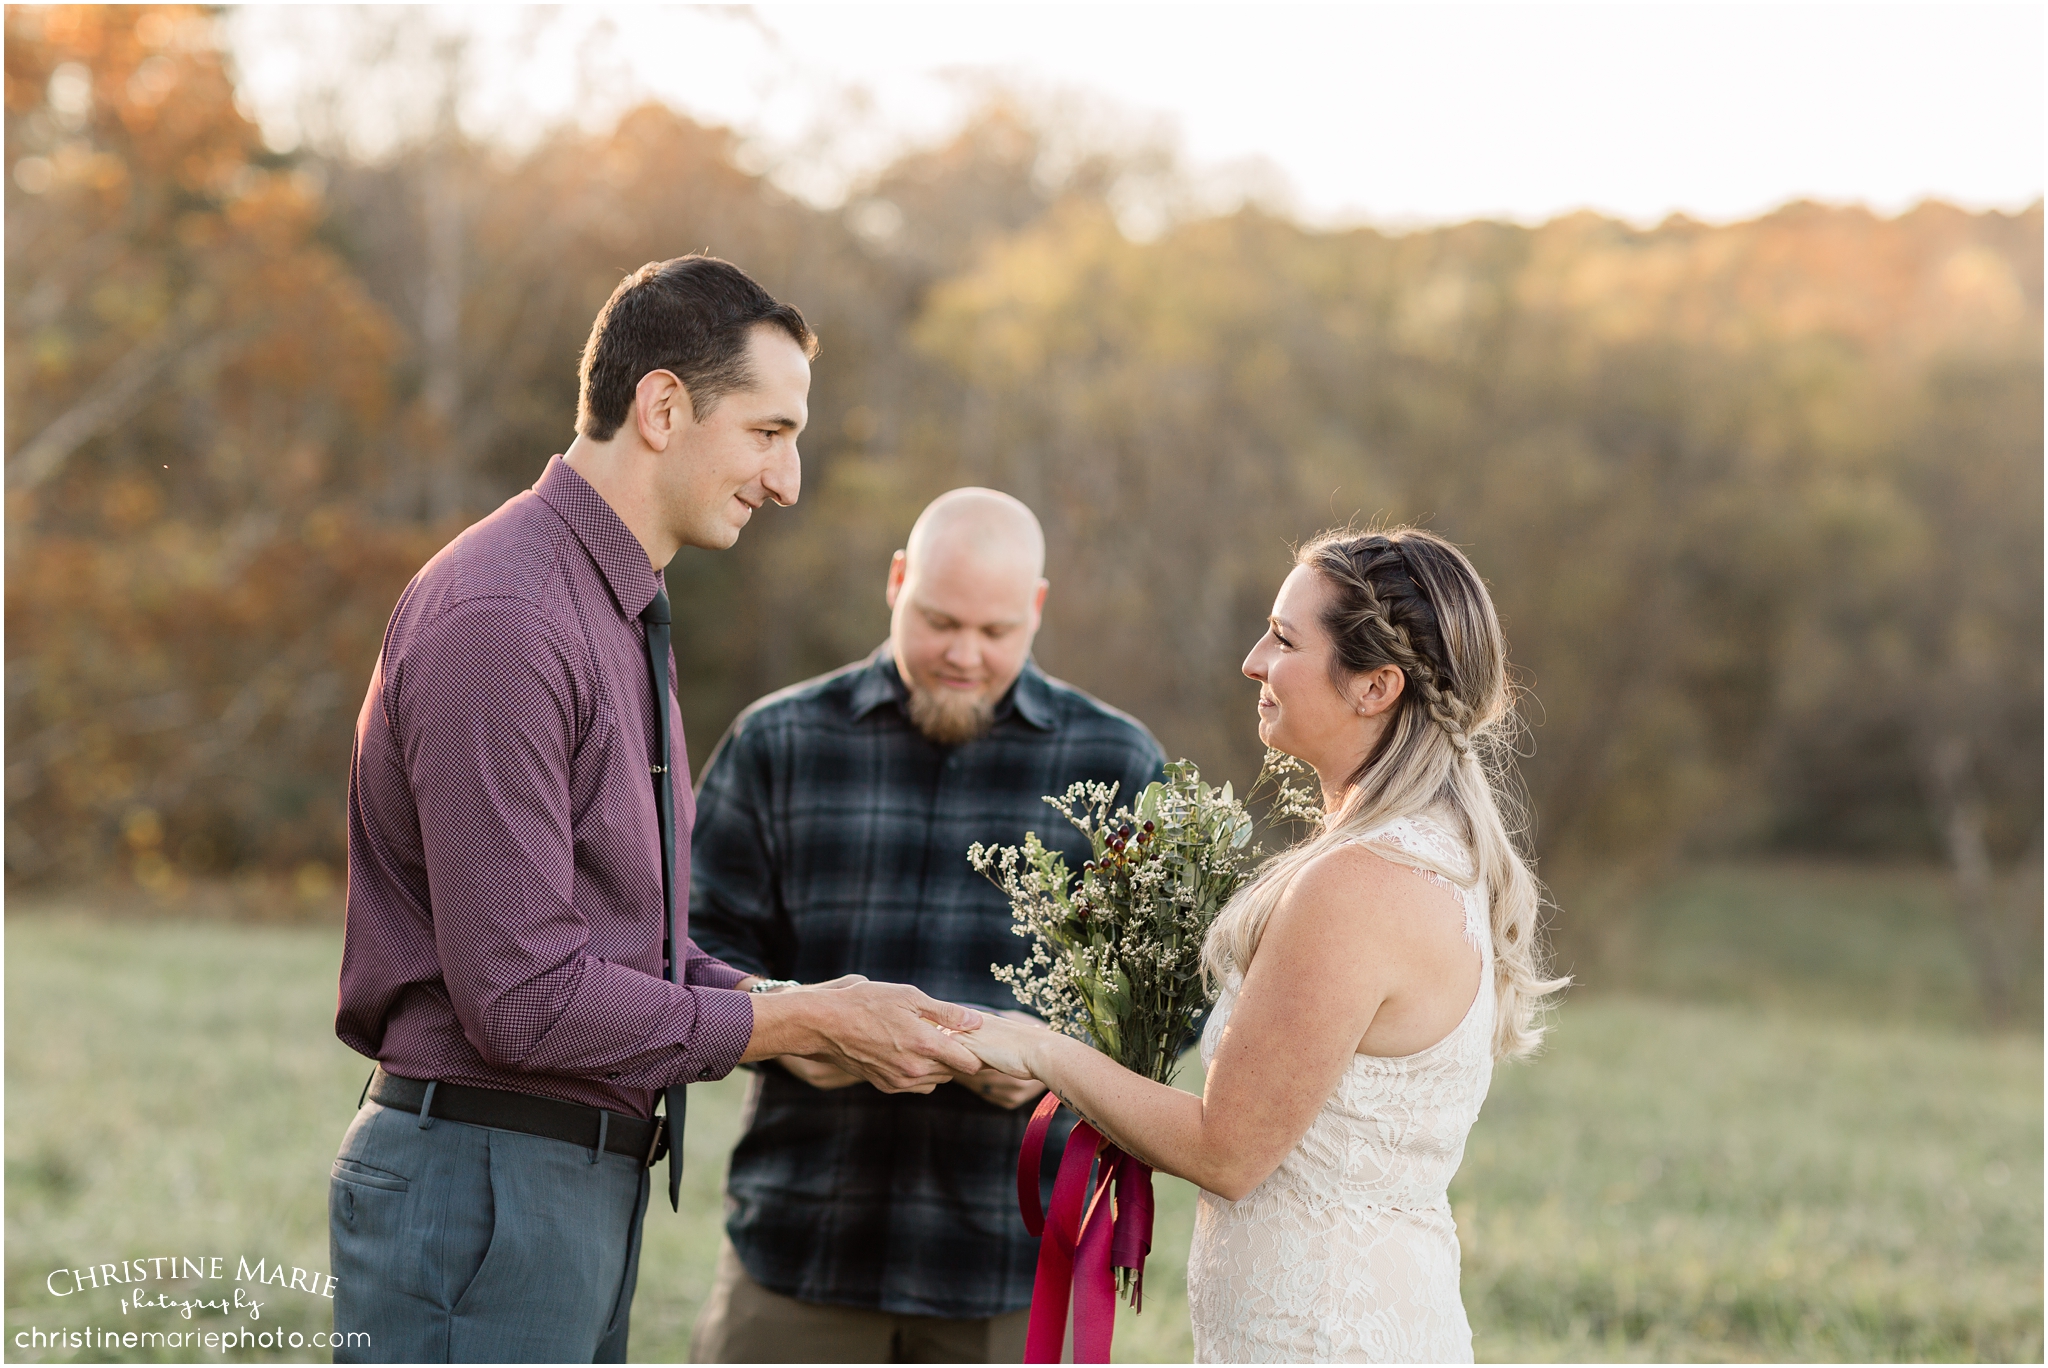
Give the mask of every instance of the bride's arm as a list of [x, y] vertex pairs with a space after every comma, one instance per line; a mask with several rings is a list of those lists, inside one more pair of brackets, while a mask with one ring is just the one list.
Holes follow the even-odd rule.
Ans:
[[1274, 908], [1198, 1098], [1140, 1077], [1073, 1038], [984, 1018], [983, 1030], [960, 1038], [994, 1067], [1039, 1078], [1128, 1153], [1232, 1201], [1241, 1198], [1263, 1181], [1295, 1145], [1337, 1084], [1389, 993], [1435, 966], [1426, 919], [1441, 919], [1443, 893], [1414, 872], [1356, 847], [1342, 847], [1306, 865]]

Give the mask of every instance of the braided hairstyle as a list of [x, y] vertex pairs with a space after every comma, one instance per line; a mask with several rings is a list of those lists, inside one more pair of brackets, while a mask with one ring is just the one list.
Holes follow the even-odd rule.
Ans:
[[[1473, 757], [1474, 731], [1482, 724], [1474, 699], [1489, 701], [1494, 721], [1506, 710], [1505, 649], [1486, 591], [1456, 548], [1429, 533], [1406, 528], [1360, 536], [1327, 532], [1302, 548], [1297, 563], [1312, 567], [1334, 591], [1322, 624], [1333, 642], [1333, 681], [1341, 690], [1350, 678], [1388, 664], [1398, 666], [1407, 680], [1400, 710], [1420, 708], [1439, 729], [1461, 759]], [[1454, 600], [1451, 622], [1483, 631], [1491, 640], [1459, 643], [1467, 649], [1457, 652], [1470, 678], [1463, 689], [1430, 590]], [[1364, 780], [1386, 744], [1351, 777], [1354, 786]]]
[[1333, 644], [1332, 682], [1341, 689], [1357, 676], [1391, 664], [1402, 672], [1406, 684], [1379, 743], [1351, 777], [1342, 807], [1326, 817], [1321, 832], [1273, 859], [1218, 919], [1204, 947], [1204, 967], [1214, 980], [1249, 964], [1271, 912], [1295, 874], [1320, 853], [1396, 819], [1431, 811], [1465, 837], [1474, 856], [1472, 872], [1440, 867], [1422, 854], [1375, 843], [1375, 852], [1485, 892], [1490, 916], [1497, 1001], [1495, 1055], [1524, 1055], [1540, 1044], [1542, 1001], [1569, 981], [1548, 977], [1538, 921], [1543, 897], [1519, 843], [1521, 810], [1512, 763], [1513, 700], [1508, 679], [1505, 641], [1489, 594], [1470, 562], [1454, 545], [1427, 531], [1403, 527], [1375, 533], [1328, 532], [1302, 546], [1295, 563], [1311, 568], [1330, 590], [1320, 623]]

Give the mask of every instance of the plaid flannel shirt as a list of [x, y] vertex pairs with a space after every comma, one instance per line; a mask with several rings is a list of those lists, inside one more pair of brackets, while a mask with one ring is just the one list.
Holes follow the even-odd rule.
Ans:
[[[886, 645], [865, 661], [771, 695], [744, 711], [721, 741], [702, 778], [693, 837], [690, 929], [705, 951], [752, 973], [814, 982], [849, 973], [913, 984], [941, 1000], [1014, 1008], [1011, 992], [991, 977], [992, 963], [1020, 963], [1027, 951], [1000, 892], [967, 864], [971, 843], [1019, 844], [1028, 830], [1065, 852], [1073, 869], [1088, 855], [1084, 839], [1041, 799], [1081, 780], [1117, 782], [1125, 799], [1162, 775], [1164, 754], [1142, 724], [1027, 664], [985, 736], [954, 748], [927, 741], [906, 719], [903, 688]], [[987, 1317], [1029, 1305], [1037, 1251], [1016, 1209], [1014, 1167], [1030, 1108], [1007, 1111], [954, 1084], [925, 1095], [886, 1095], [865, 1084], [819, 1091], [770, 1064], [757, 1071], [727, 1183], [728, 1232], [747, 1271], [766, 1288], [807, 1301], [960, 1319]]]

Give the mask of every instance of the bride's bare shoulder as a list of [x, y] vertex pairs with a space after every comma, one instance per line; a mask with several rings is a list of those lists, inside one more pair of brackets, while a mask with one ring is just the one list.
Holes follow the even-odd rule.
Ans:
[[1458, 907], [1456, 892], [1442, 880], [1365, 842], [1349, 842], [1331, 846], [1306, 860], [1275, 906], [1274, 919], [1302, 922], [1338, 921], [1365, 930], [1433, 929], [1446, 909]]

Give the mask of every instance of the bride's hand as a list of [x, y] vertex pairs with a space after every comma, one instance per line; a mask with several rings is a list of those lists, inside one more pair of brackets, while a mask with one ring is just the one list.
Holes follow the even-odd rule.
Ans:
[[1054, 1033], [1033, 1019], [1021, 1018], [1021, 1014], [999, 1014], [983, 1011], [981, 1028], [971, 1032], [958, 1033], [955, 1038], [978, 1056], [988, 1068], [1019, 1078], [1035, 1078], [1035, 1061], [1038, 1051], [1054, 1037]]

